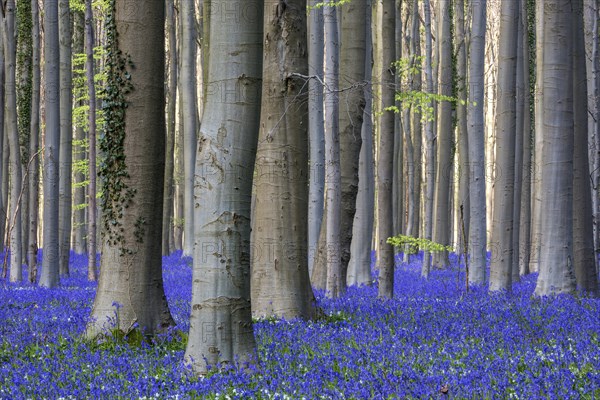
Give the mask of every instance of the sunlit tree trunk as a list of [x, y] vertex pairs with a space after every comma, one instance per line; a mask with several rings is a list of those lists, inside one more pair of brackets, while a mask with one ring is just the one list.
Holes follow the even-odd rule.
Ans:
[[90, 181], [88, 189], [88, 280], [95, 281], [97, 278], [96, 267], [97, 241], [97, 220], [98, 218], [96, 196], [97, 189], [96, 180], [97, 171], [96, 164], [96, 99], [94, 79], [94, 60], [93, 56], [94, 36], [92, 0], [86, 0], [85, 5], [85, 41], [86, 63], [86, 76], [89, 100], [88, 128], [89, 150], [89, 173]]
[[[112, 63], [108, 72], [108, 81], [114, 91], [124, 90], [116, 82], [126, 71], [130, 76], [131, 89], [122, 95], [127, 107], [118, 109], [124, 116], [124, 127], [111, 122], [113, 135], [103, 143], [112, 160], [119, 162], [123, 155], [125, 162], [112, 167], [117, 169], [103, 169], [102, 174], [105, 183], [120, 182], [125, 186], [119, 191], [104, 185], [104, 198], [101, 268], [99, 283], [87, 331], [88, 337], [94, 337], [106, 329], [118, 329], [127, 332], [138, 327], [147, 335], [152, 335], [174, 324], [163, 289], [161, 253], [161, 237], [164, 169], [165, 118], [164, 113], [164, 39], [165, 1], [122, 0], [114, 3], [114, 31], [108, 29], [112, 39], [109, 43]], [[125, 63], [125, 70], [118, 68], [120, 54], [127, 54], [135, 69]], [[119, 135], [125, 130], [121, 148], [114, 135]], [[108, 220], [113, 216], [117, 218], [117, 227]], [[128, 176], [122, 179], [121, 172], [126, 172]], [[119, 103], [119, 97], [115, 97], [115, 103]]]
[[588, 132], [587, 78], [585, 60], [585, 43], [583, 25], [583, 0], [573, 0], [573, 107], [574, 129], [573, 180], [573, 250], [574, 270], [577, 282], [577, 289], [588, 294], [597, 295], [599, 290], [594, 248], [592, 198], [591, 187], [589, 177]]
[[523, 62], [519, 64], [522, 71], [516, 71], [523, 74], [523, 111], [522, 128], [518, 124], [517, 129], [522, 129], [523, 142], [522, 181], [522, 186], [520, 203], [519, 252], [518, 267], [520, 275], [525, 275], [530, 273], [529, 268], [531, 253], [531, 225], [532, 211], [531, 202], [532, 180], [532, 144], [533, 134], [532, 136], [530, 77], [529, 14], [527, 8], [527, 0], [521, 0], [520, 21], [523, 29], [518, 39], [522, 44], [519, 47], [520, 51], [518, 57], [522, 58]]
[[[38, 153], [39, 148], [40, 128], [40, 90], [41, 82], [40, 59], [40, 37], [39, 8], [37, 0], [31, 0], [32, 16], [32, 85], [31, 108], [30, 137], [30, 144], [29, 153], [33, 156]], [[39, 155], [36, 155], [29, 166], [29, 212], [28, 227], [29, 231], [28, 240], [28, 270], [30, 283], [36, 283], [37, 279], [38, 230], [39, 210]]]
[[5, 134], [7, 135], [10, 158], [9, 170], [10, 180], [10, 203], [7, 228], [10, 230], [9, 235], [10, 244], [9, 248], [10, 254], [10, 282], [18, 282], [22, 281], [22, 234], [20, 204], [20, 197], [22, 185], [22, 176], [17, 118], [16, 77], [16, 57], [15, 28], [15, 2], [12, 0], [5, 3], [3, 11], [3, 35], [5, 63]]
[[307, 246], [308, 184], [307, 180], [308, 156], [307, 115], [305, 78], [307, 71], [306, 0], [289, 0], [285, 2], [265, 1], [264, 18], [264, 45], [260, 128], [255, 171], [255, 195], [252, 226], [251, 285], [252, 311], [255, 317], [276, 316], [287, 318], [302, 317], [310, 318], [315, 314], [314, 299], [308, 275]]
[[176, 21], [174, 4], [174, 0], [168, 0], [166, 12], [166, 27], [168, 34], [168, 51], [167, 55], [168, 73], [167, 104], [166, 116], [167, 120], [167, 132], [165, 154], [165, 180], [163, 210], [162, 227], [162, 255], [169, 255], [173, 250], [170, 246], [170, 237], [173, 225], [174, 193], [174, 158], [176, 117], [178, 57], [177, 51], [176, 28]]
[[198, 117], [196, 86], [197, 73], [196, 68], [196, 48], [197, 34], [195, 26], [195, 7], [193, 1], [182, 1], [180, 13], [182, 33], [181, 40], [181, 93], [183, 112], [183, 128], [184, 200], [183, 208], [184, 216], [183, 254], [190, 257], [193, 253], [194, 239], [194, 183], [195, 153], [197, 145]]
[[498, 99], [496, 119], [497, 132], [496, 143], [496, 178], [494, 188], [494, 197], [492, 245], [492, 257], [490, 269], [490, 291], [511, 290], [512, 286], [512, 273], [514, 246], [513, 240], [514, 230], [514, 203], [515, 167], [516, 109], [516, 90], [518, 18], [520, 8], [519, 1], [502, 2], [499, 53], [498, 87], [497, 92]]
[[[323, 85], [324, 39], [323, 7], [317, 7], [309, 9], [308, 22], [308, 43], [309, 47], [308, 56], [308, 70], [309, 76], [318, 78], [310, 78], [309, 84], [308, 102], [309, 106], [309, 144], [310, 150], [308, 224], [308, 253], [309, 273], [312, 273], [320, 234], [324, 208], [324, 192], [325, 178], [324, 171], [325, 155], [323, 101]], [[313, 7], [321, 0], [310, 0], [309, 4]]]
[[[243, 0], [213, 0], [211, 11], [210, 54], [207, 84], [213, 89], [207, 93], [204, 113], [202, 120], [196, 164], [195, 202], [203, 205], [195, 211], [194, 221], [197, 225], [193, 258], [194, 276], [189, 338], [185, 358], [190, 360], [197, 372], [206, 373], [209, 367], [248, 361], [255, 353], [250, 300], [250, 223], [253, 171], [259, 127], [261, 78], [262, 74], [262, 13], [247, 15], [248, 6], [262, 11], [262, 2]], [[220, 11], [226, 7], [238, 13], [227, 16]]]
[[[440, 101], [437, 107], [437, 166], [435, 186], [434, 213], [435, 211], [433, 230], [434, 241], [444, 245], [450, 245], [450, 209], [449, 198], [451, 194], [451, 188], [450, 183], [452, 171], [452, 143], [453, 139], [452, 104], [448, 101]], [[438, 94], [445, 96], [452, 97], [452, 46], [450, 8], [450, 0], [437, 0], [438, 8], [436, 16], [439, 20], [436, 34], [439, 54], [439, 69]], [[448, 253], [444, 251], [435, 253], [433, 259], [433, 265], [437, 267], [443, 267], [449, 264]]]
[[542, 170], [541, 233], [540, 272], [534, 294], [540, 296], [574, 292], [576, 284], [573, 261], [573, 159], [574, 149], [573, 88], [572, 69], [573, 33], [572, 0], [545, 0], [543, 7], [543, 14], [538, 21], [544, 20], [543, 41], [538, 41], [538, 49], [543, 45], [543, 61], [540, 78], [543, 89], [541, 104], [543, 108], [543, 120], [541, 124], [543, 139]]
[[5, 145], [7, 141], [6, 139], [5, 120], [5, 78], [4, 35], [4, 30], [2, 25], [0, 36], [0, 183], [0, 243], [1, 241], [0, 250], [5, 251], [5, 234], [6, 218], [8, 210], [8, 191], [3, 188], [8, 187], [7, 182], [8, 165], [3, 161], [7, 160], [7, 154], [10, 150]]
[[372, 102], [371, 65], [372, 61], [371, 24], [371, 0], [365, 0], [365, 20], [364, 76], [365, 86], [363, 90], [365, 105], [363, 112], [363, 122], [361, 128], [362, 143], [359, 156], [358, 173], [359, 174], [356, 210], [352, 227], [352, 239], [346, 281], [348, 286], [352, 285], [371, 284], [371, 248], [374, 214], [374, 184], [372, 118]]

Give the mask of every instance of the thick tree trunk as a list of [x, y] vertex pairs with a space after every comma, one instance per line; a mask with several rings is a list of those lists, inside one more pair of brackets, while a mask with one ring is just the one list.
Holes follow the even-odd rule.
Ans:
[[197, 33], [195, 27], [195, 7], [193, 1], [182, 1], [180, 13], [182, 30], [181, 43], [181, 91], [183, 118], [183, 151], [184, 177], [184, 198], [183, 211], [184, 215], [183, 254], [187, 256], [192, 256], [194, 243], [194, 173], [197, 142], [198, 122], [198, 116], [196, 86], [196, 47]]
[[[114, 10], [115, 29], [111, 51], [115, 58], [120, 52], [129, 56], [134, 69], [125, 64], [126, 71], [130, 77], [131, 89], [121, 97], [128, 107], [118, 110], [124, 114], [124, 127], [117, 121], [112, 121], [113, 143], [108, 137], [101, 148], [107, 150], [113, 160], [125, 156], [125, 163], [118, 165], [116, 170], [103, 170], [105, 200], [100, 280], [91, 315], [92, 320], [87, 328], [87, 336], [92, 337], [102, 333], [104, 329], [119, 329], [127, 333], [136, 326], [147, 335], [152, 335], [174, 324], [164, 295], [161, 267], [161, 240], [164, 164], [165, 121], [164, 112], [164, 25], [165, 1], [140, 2], [136, 0], [117, 1]], [[112, 69], [108, 71], [110, 84], [114, 85], [118, 78], [123, 78], [124, 71], [117, 68], [121, 61], [113, 58]], [[115, 192], [115, 187], [106, 187], [115, 179], [123, 184], [122, 192]], [[114, 136], [124, 133], [122, 148]], [[116, 226], [108, 218], [117, 217]], [[123, 179], [118, 174], [126, 172], [128, 176]], [[117, 326], [106, 325], [109, 320]], [[124, 88], [113, 87], [116, 92]]]
[[[250, 300], [250, 261], [251, 203], [253, 172], [259, 127], [261, 78], [262, 74], [262, 13], [248, 14], [243, 10], [262, 10], [262, 3], [238, 0], [233, 4], [230, 0], [212, 1], [210, 55], [207, 85], [212, 89], [207, 94], [200, 134], [200, 144], [196, 158], [196, 179], [195, 202], [203, 205], [196, 209], [194, 220], [197, 225], [193, 260], [194, 272], [189, 339], [185, 359], [192, 361], [195, 371], [205, 374], [209, 367], [248, 361], [255, 353]], [[226, 6], [239, 12], [235, 18], [229, 18], [221, 12]]]
[[305, 78], [292, 75], [296, 73], [305, 76], [307, 72], [306, 0], [289, 0], [286, 2], [266, 2], [264, 13], [264, 34], [263, 77], [260, 128], [255, 171], [255, 201], [253, 213], [251, 294], [253, 315], [257, 317], [276, 316], [287, 318], [301, 317], [310, 318], [315, 314], [314, 299], [308, 273], [307, 253], [308, 171], [308, 155], [307, 116]]
[[40, 37], [39, 14], [38, 0], [31, 0], [32, 14], [32, 86], [30, 134], [30, 143], [29, 154], [35, 156], [29, 166], [29, 212], [28, 227], [29, 231], [28, 240], [28, 264], [29, 282], [33, 284], [37, 282], [38, 229], [39, 211], [39, 155], [35, 155], [39, 152], [40, 126], [40, 89], [41, 85], [40, 56]]
[[597, 296], [599, 291], [594, 248], [593, 225], [592, 196], [589, 174], [588, 135], [587, 88], [587, 78], [585, 62], [585, 43], [583, 25], [583, 0], [573, 0], [573, 106], [574, 130], [573, 181], [573, 250], [574, 270], [577, 282], [577, 289], [588, 294]]
[[9, 171], [10, 179], [10, 203], [7, 228], [9, 232], [10, 249], [10, 282], [18, 282], [22, 281], [22, 235], [20, 201], [22, 182], [22, 175], [17, 118], [16, 75], [16, 47], [14, 31], [15, 27], [15, 1], [6, 1], [3, 18], [3, 36], [6, 74], [5, 79], [5, 125], [10, 157]]
[[88, 127], [89, 131], [89, 170], [90, 182], [88, 190], [88, 280], [93, 281], [97, 280], [96, 265], [97, 243], [97, 223], [98, 217], [96, 197], [96, 178], [97, 174], [96, 161], [96, 98], [94, 80], [94, 60], [93, 56], [94, 38], [92, 0], [86, 0], [85, 7], [85, 30], [86, 74], [88, 90], [89, 102]]
[[515, 171], [516, 106], [515, 101], [516, 95], [517, 49], [519, 1], [502, 2], [501, 17], [501, 25], [499, 49], [499, 60], [498, 83], [497, 89], [498, 97], [496, 120], [497, 131], [496, 144], [496, 178], [494, 186], [493, 230], [492, 237], [496, 242], [492, 244], [492, 257], [490, 269], [490, 291], [512, 290], [512, 273], [514, 246], [513, 238], [514, 232], [514, 205]]
[[372, 104], [371, 65], [372, 61], [371, 24], [371, 0], [365, 0], [365, 37], [364, 76], [365, 86], [363, 90], [365, 105], [363, 112], [363, 122], [361, 128], [362, 143], [359, 156], [358, 171], [359, 175], [356, 210], [352, 227], [352, 238], [349, 263], [347, 273], [347, 285], [367, 285], [371, 283], [371, 248], [374, 214], [374, 176], [373, 161]]
[[72, 198], [72, 80], [71, 43], [71, 24], [69, 0], [59, 0], [59, 42], [60, 64], [59, 68], [60, 80], [60, 139], [59, 162], [59, 267], [61, 275], [69, 275], [69, 265], [71, 230]]
[[539, 16], [544, 21], [543, 41], [538, 43], [543, 46], [543, 61], [540, 78], [543, 87], [542, 106], [543, 119], [541, 123], [543, 138], [542, 171], [542, 206], [540, 270], [535, 291], [536, 295], [541, 296], [574, 292], [576, 288], [573, 260], [573, 156], [574, 152], [573, 95], [573, 80], [565, 77], [572, 77], [573, 21], [571, 0], [544, 0], [544, 14]]
[[[445, 245], [450, 245], [450, 207], [449, 203], [451, 174], [453, 173], [452, 150], [453, 143], [452, 103], [448, 101], [441, 101], [437, 106], [437, 168], [435, 186], [435, 217], [433, 229], [435, 242]], [[450, 10], [450, 0], [438, 0], [438, 8], [437, 15], [439, 19], [437, 33], [436, 31], [439, 53], [439, 69], [438, 94], [445, 96], [452, 97], [452, 44]], [[436, 252], [433, 258], [433, 266], [440, 268], [449, 265], [448, 252]]]
[[[317, 253], [317, 249], [323, 217], [324, 207], [324, 200], [325, 172], [324, 168], [325, 156], [323, 101], [323, 86], [324, 40], [323, 7], [310, 8], [308, 19], [308, 37], [309, 48], [308, 55], [309, 63], [308, 72], [310, 77], [308, 98], [309, 106], [309, 143], [310, 151], [308, 223], [308, 253], [309, 273], [312, 274], [314, 261]], [[321, 0], [309, 0], [310, 6], [314, 6]]]
[[167, 131], [165, 154], [165, 180], [162, 223], [162, 255], [168, 255], [174, 250], [170, 245], [170, 236], [173, 228], [174, 208], [174, 158], [176, 119], [177, 86], [178, 76], [178, 61], [176, 31], [176, 21], [174, 5], [174, 0], [167, 0], [166, 21], [168, 36], [168, 55], [167, 53], [168, 68], [167, 111], [166, 109], [167, 119], [166, 127]]

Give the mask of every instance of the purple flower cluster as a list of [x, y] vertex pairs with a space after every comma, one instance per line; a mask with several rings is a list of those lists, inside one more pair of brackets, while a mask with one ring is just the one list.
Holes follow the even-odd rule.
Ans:
[[428, 281], [419, 278], [419, 257], [409, 264], [397, 266], [395, 299], [380, 300], [374, 287], [351, 287], [343, 298], [332, 300], [319, 295], [318, 300], [326, 316], [315, 321], [264, 320], [254, 323], [258, 348], [255, 363], [248, 369], [215, 370], [204, 377], [195, 377], [183, 363], [191, 293], [191, 262], [177, 254], [163, 259], [165, 284], [170, 307], [178, 326], [151, 344], [128, 339], [100, 342], [89, 341], [82, 337], [95, 293], [95, 285], [86, 282], [86, 257], [73, 256], [72, 275], [57, 289], [44, 289], [27, 285], [12, 285], [0, 280], [0, 399], [51, 398], [256, 398], [270, 399], [299, 398], [459, 398], [463, 399], [498, 398], [600, 398], [600, 301], [582, 297], [561, 296], [541, 299], [532, 296], [536, 276], [527, 276], [514, 287], [513, 293], [489, 295], [486, 288], [473, 288], [467, 293], [464, 288], [464, 274], [455, 266], [446, 270], [433, 270]]

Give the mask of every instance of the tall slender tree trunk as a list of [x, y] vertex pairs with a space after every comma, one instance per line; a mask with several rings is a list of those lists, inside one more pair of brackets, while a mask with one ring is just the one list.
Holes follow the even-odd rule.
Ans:
[[44, 38], [45, 44], [44, 48], [45, 66], [44, 76], [45, 80], [45, 103], [46, 129], [45, 136], [43, 194], [44, 201], [43, 226], [43, 257], [41, 278], [39, 285], [50, 288], [57, 286], [59, 282], [59, 164], [60, 124], [59, 36], [58, 7], [58, 0], [49, 0], [44, 3]]
[[59, 266], [61, 275], [69, 275], [69, 264], [71, 231], [72, 197], [72, 80], [71, 43], [71, 22], [69, 0], [59, 0], [59, 18], [60, 88], [60, 136], [59, 167]]
[[[378, 146], [378, 156], [376, 181], [377, 199], [377, 206], [376, 210], [378, 223], [377, 228], [378, 232], [377, 263], [379, 274], [379, 298], [392, 298], [394, 287], [394, 254], [393, 247], [386, 242], [388, 238], [394, 236], [393, 227], [393, 172], [394, 130], [394, 113], [386, 110], [381, 117], [381, 123], [377, 146]], [[382, 80], [382, 100], [384, 108], [395, 104], [395, 97], [393, 63], [395, 59], [395, 45], [389, 38], [395, 37], [395, 29], [396, 13], [394, 0], [383, 0], [382, 32], [383, 42], [383, 56], [381, 68]]]
[[[308, 43], [309, 47], [308, 58], [308, 70], [309, 76], [319, 78], [311, 78], [309, 82], [309, 92], [308, 96], [309, 108], [309, 143], [310, 153], [308, 222], [308, 253], [309, 273], [312, 273], [320, 234], [324, 208], [325, 166], [325, 155], [323, 101], [323, 89], [324, 38], [323, 7], [310, 8], [308, 19]], [[321, 0], [309, 0], [309, 6], [314, 7]]]
[[196, 46], [197, 34], [195, 26], [195, 7], [193, 1], [182, 1], [180, 14], [182, 31], [181, 42], [181, 93], [183, 112], [183, 147], [184, 181], [184, 202], [183, 206], [184, 220], [183, 255], [192, 256], [194, 243], [194, 183], [195, 153], [197, 145], [198, 117], [196, 86], [197, 73], [196, 68]]
[[178, 61], [176, 31], [176, 21], [174, 4], [174, 0], [168, 0], [166, 12], [166, 27], [168, 34], [168, 78], [167, 101], [167, 133], [165, 153], [165, 180], [163, 210], [162, 227], [162, 255], [169, 255], [173, 250], [170, 245], [170, 237], [173, 225], [174, 209], [174, 159], [176, 119], [177, 86], [178, 76]]
[[541, 104], [543, 108], [543, 120], [541, 124], [543, 137], [542, 172], [542, 206], [540, 269], [535, 294], [539, 296], [573, 292], [576, 288], [576, 281], [573, 262], [573, 177], [574, 132], [573, 107], [573, 79], [565, 78], [573, 76], [572, 54], [573, 48], [573, 31], [572, 0], [545, 0], [543, 7], [543, 14], [538, 21], [544, 21], [542, 42], [538, 42], [538, 49], [543, 45], [543, 60], [540, 78], [543, 88]]
[[18, 282], [22, 281], [22, 235], [20, 203], [22, 184], [22, 175], [17, 118], [16, 73], [15, 13], [15, 0], [5, 2], [3, 19], [4, 49], [6, 74], [5, 79], [5, 125], [10, 157], [9, 171], [10, 179], [10, 204], [7, 227], [9, 231], [10, 251], [10, 282]]
[[96, 194], [97, 190], [96, 177], [97, 179], [96, 150], [96, 97], [94, 81], [95, 70], [93, 54], [94, 38], [92, 0], [86, 0], [85, 5], [85, 31], [86, 73], [89, 101], [88, 127], [89, 131], [88, 135], [89, 145], [89, 176], [90, 181], [88, 191], [88, 280], [93, 281], [97, 280], [96, 263], [97, 245], [98, 241], [96, 236], [98, 215], [97, 210]]
[[[467, 72], [467, 41], [465, 15], [465, 4], [464, 0], [456, 0], [454, 6], [455, 28], [457, 40], [456, 42], [457, 54], [457, 79], [458, 91], [457, 96], [458, 102], [456, 106], [458, 134], [458, 169], [459, 173], [458, 192], [458, 203], [455, 208], [466, 210], [462, 215], [464, 222], [460, 220], [460, 214], [458, 220], [458, 244], [457, 253], [463, 253], [464, 245], [464, 239], [469, 237], [470, 216], [469, 175], [468, 133], [467, 110], [468, 83]], [[465, 230], [462, 230], [463, 225]]]
[[4, 161], [7, 160], [7, 154], [9, 150], [5, 144], [7, 143], [5, 124], [5, 54], [4, 49], [5, 45], [4, 34], [4, 28], [2, 24], [2, 29], [0, 33], [0, 183], [0, 243], [0, 251], [6, 251], [5, 245], [6, 245], [5, 239], [6, 233], [5, 229], [6, 225], [8, 209], [8, 191], [3, 188], [8, 187], [7, 171], [8, 167]]
[[39, 212], [39, 155], [35, 155], [39, 152], [40, 124], [40, 93], [41, 81], [40, 58], [40, 35], [39, 8], [37, 0], [31, 0], [32, 18], [32, 85], [31, 108], [30, 137], [30, 144], [29, 153], [34, 157], [29, 167], [29, 212], [28, 227], [29, 231], [28, 240], [28, 264], [29, 282], [33, 284], [37, 281], [38, 228]]
[[371, 66], [372, 61], [371, 24], [371, 0], [365, 0], [365, 23], [364, 76], [365, 86], [363, 90], [365, 105], [363, 112], [363, 122], [361, 126], [361, 134], [362, 142], [359, 157], [358, 171], [359, 175], [356, 210], [352, 227], [352, 238], [347, 275], [347, 285], [371, 284], [371, 249], [374, 215], [374, 184], [373, 151], [372, 101]]
[[583, 26], [583, 0], [573, 0], [573, 59], [573, 107], [574, 129], [573, 180], [573, 261], [578, 290], [597, 297], [599, 290], [594, 248], [593, 225], [592, 195], [589, 177], [588, 135], [587, 77], [585, 61], [585, 42]]
[[[438, 159], [435, 186], [435, 202], [434, 207], [435, 213], [434, 228], [434, 241], [444, 245], [450, 245], [450, 212], [449, 199], [451, 191], [450, 183], [452, 171], [452, 149], [453, 143], [452, 103], [448, 101], [442, 101], [437, 106], [437, 155]], [[438, 0], [437, 18], [439, 18], [437, 34], [437, 40], [439, 52], [439, 76], [438, 91], [440, 95], [452, 97], [452, 44], [450, 10], [450, 0]], [[449, 263], [447, 251], [434, 253], [433, 262], [434, 267], [446, 267]]]
[[[162, 331], [174, 324], [163, 289], [161, 249], [165, 130], [164, 101], [164, 33], [165, 1], [140, 2], [136, 0], [112, 1], [113, 24], [108, 30], [108, 72], [107, 85], [110, 89], [106, 112], [113, 110], [115, 118], [107, 123], [108, 134], [102, 141], [101, 148], [112, 163], [108, 163], [100, 170], [103, 181], [103, 234], [100, 278], [87, 332], [89, 338], [103, 333], [103, 329], [119, 329], [126, 333], [138, 326], [147, 336]], [[134, 68], [121, 57], [126, 53]], [[128, 90], [119, 85], [129, 81]], [[114, 326], [106, 325], [111, 320]]]
[[[530, 273], [529, 269], [531, 253], [531, 235], [532, 213], [531, 201], [532, 183], [532, 141], [533, 137], [532, 133], [531, 108], [530, 72], [529, 19], [527, 8], [527, 0], [521, 0], [520, 21], [524, 29], [518, 39], [522, 44], [519, 48], [521, 52], [517, 55], [524, 60], [520, 65], [522, 72], [517, 72], [523, 74], [523, 105], [522, 134], [523, 145], [522, 152], [523, 156], [522, 167], [522, 186], [520, 203], [519, 252], [518, 267], [520, 275], [525, 275]], [[521, 127], [517, 125], [517, 130]]]
[[[432, 240], [433, 224], [433, 212], [435, 173], [435, 149], [436, 141], [435, 126], [433, 118], [429, 118], [426, 123], [426, 135], [425, 139], [426, 143], [425, 157], [426, 163], [426, 182], [424, 228], [424, 235], [426, 239]], [[431, 25], [431, 5], [429, 0], [424, 0], [424, 16], [426, 52], [425, 63], [425, 70], [427, 93], [431, 94], [435, 93], [432, 64], [432, 55], [433, 51]], [[430, 253], [424, 252], [421, 275], [426, 278], [429, 276], [431, 261]], [[430, 100], [429, 107], [433, 110], [434, 102]]]
[[[359, 182], [359, 163], [362, 139], [361, 134], [362, 126], [366, 117], [364, 113], [365, 103], [364, 90], [358, 86], [354, 88], [353, 86], [364, 82], [365, 77], [366, 37], [366, 31], [371, 27], [364, 22], [371, 9], [366, 0], [355, 0], [340, 7], [341, 14], [341, 29], [339, 73], [340, 87], [344, 91], [338, 96], [339, 112], [340, 155], [341, 177], [341, 206], [340, 227], [341, 279], [346, 283], [347, 277], [348, 264], [351, 257], [351, 244], [353, 236], [353, 227]], [[349, 87], [353, 89], [344, 90]]]
[[260, 126], [255, 172], [255, 195], [252, 224], [251, 285], [252, 311], [255, 317], [276, 316], [287, 318], [301, 317], [310, 318], [315, 314], [314, 299], [308, 275], [307, 246], [308, 184], [307, 180], [308, 156], [307, 115], [305, 78], [307, 71], [306, 0], [289, 0], [285, 2], [266, 2], [264, 12], [264, 32], [263, 77]]
[[325, 174], [326, 250], [327, 277], [326, 282], [326, 294], [333, 298], [338, 297], [345, 292], [345, 276], [342, 272], [341, 253], [341, 230], [340, 226], [341, 220], [341, 210], [342, 202], [340, 160], [340, 133], [339, 116], [340, 112], [338, 92], [339, 86], [339, 47], [337, 6], [329, 6], [330, 0], [323, 9], [324, 19], [325, 51], [326, 57], [324, 73], [326, 87], [324, 94], [325, 126]]
[[[210, 55], [208, 70], [208, 86], [220, 90], [212, 90], [207, 94], [196, 164], [195, 201], [203, 206], [196, 209], [194, 219], [197, 225], [194, 253], [194, 280], [190, 321], [190, 332], [186, 355], [197, 372], [206, 373], [211, 365], [233, 364], [246, 361], [253, 357], [255, 351], [250, 302], [250, 261], [251, 203], [253, 172], [259, 127], [261, 78], [262, 74], [262, 13], [248, 14], [245, 9], [262, 10], [261, 1], [238, 0], [232, 4], [231, 0], [212, 1]], [[225, 6], [238, 11], [234, 18], [220, 12]]]
[[490, 270], [490, 291], [506, 290], [510, 291], [512, 287], [512, 272], [514, 248], [513, 236], [514, 232], [514, 200], [515, 178], [516, 98], [517, 49], [519, 1], [502, 2], [500, 41], [499, 47], [498, 96], [496, 123], [497, 127], [496, 148], [496, 179], [494, 187], [494, 208], [493, 212], [492, 237], [496, 242], [492, 244], [493, 248], [493, 253]]

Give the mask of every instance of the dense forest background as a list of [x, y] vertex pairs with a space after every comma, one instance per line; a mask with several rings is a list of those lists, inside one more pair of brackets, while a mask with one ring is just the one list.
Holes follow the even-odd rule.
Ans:
[[[189, 338], [186, 355], [202, 373], [208, 365], [245, 357], [255, 348], [251, 317], [318, 317], [313, 288], [337, 299], [350, 285], [376, 285], [380, 298], [393, 298], [395, 262], [409, 262], [416, 251], [423, 251], [422, 277], [450, 265], [450, 252], [461, 256], [465, 288], [489, 285], [490, 292], [507, 291], [524, 276], [537, 272], [536, 296], [581, 292], [594, 297], [599, 294], [597, 250], [600, 246], [599, 18], [600, 6], [596, 0], [395, 0], [288, 1], [220, 0], [47, 0], [43, 2], [6, 0], [1, 3], [2, 30], [0, 54], [0, 232], [5, 250], [3, 278], [53, 288], [69, 275], [74, 254], [88, 254], [88, 279], [99, 283], [87, 336], [98, 335], [117, 307], [119, 328], [143, 327], [149, 335], [173, 325], [163, 288], [160, 257], [181, 250], [191, 261], [194, 269]], [[372, 251], [376, 256], [375, 278], [371, 270]]]

